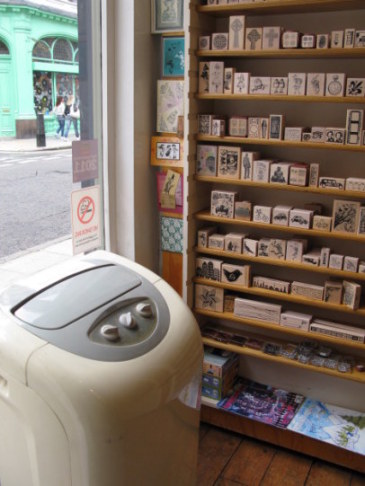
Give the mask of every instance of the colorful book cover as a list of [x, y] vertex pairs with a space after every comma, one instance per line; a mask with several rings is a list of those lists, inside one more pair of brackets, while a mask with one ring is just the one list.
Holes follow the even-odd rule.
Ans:
[[270, 386], [247, 380], [244, 380], [232, 395], [219, 402], [218, 407], [230, 412], [272, 425], [282, 428], [286, 428], [290, 423], [299, 407], [305, 398], [302, 395], [275, 388]]
[[324, 403], [307, 398], [303, 403], [288, 427], [288, 429], [325, 442], [365, 455], [365, 413], [358, 412]]

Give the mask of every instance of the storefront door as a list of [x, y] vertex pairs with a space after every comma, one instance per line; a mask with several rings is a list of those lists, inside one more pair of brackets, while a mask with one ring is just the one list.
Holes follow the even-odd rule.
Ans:
[[0, 126], [0, 137], [10, 137], [15, 136], [15, 132], [14, 109], [12, 105], [13, 96], [12, 95], [11, 65], [10, 60], [2, 60], [0, 55]]

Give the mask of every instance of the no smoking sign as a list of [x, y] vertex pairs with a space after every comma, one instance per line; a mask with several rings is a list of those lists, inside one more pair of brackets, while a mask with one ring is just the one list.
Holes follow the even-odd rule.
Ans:
[[100, 207], [100, 186], [94, 186], [73, 192], [71, 196], [72, 208], [72, 222], [73, 244], [73, 253], [75, 254], [95, 249], [101, 246]]

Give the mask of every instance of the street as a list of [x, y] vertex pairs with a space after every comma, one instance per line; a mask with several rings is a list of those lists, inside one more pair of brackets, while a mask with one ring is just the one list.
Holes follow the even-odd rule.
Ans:
[[62, 150], [33, 152], [0, 152], [0, 259], [71, 234], [70, 198], [72, 189], [72, 165], [71, 148]]

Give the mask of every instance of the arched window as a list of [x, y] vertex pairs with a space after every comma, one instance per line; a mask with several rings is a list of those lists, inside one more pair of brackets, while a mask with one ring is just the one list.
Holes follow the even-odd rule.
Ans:
[[0, 55], [10, 55], [9, 50], [5, 43], [0, 40]]
[[71, 43], [68, 40], [64, 39], [57, 39], [53, 47], [53, 59], [56, 61], [68, 62], [72, 62], [73, 60], [73, 51]]
[[50, 47], [46, 41], [40, 40], [34, 46], [32, 54], [33, 58], [47, 59], [51, 59], [51, 52]]

